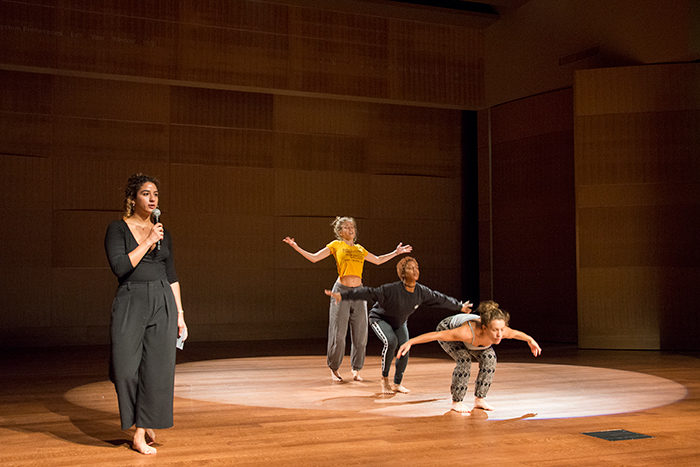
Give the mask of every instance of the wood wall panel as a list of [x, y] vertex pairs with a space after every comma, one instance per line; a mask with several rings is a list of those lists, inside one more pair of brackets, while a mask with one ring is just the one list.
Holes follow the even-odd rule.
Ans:
[[96, 73], [157, 78], [173, 78], [177, 72], [178, 24], [173, 22], [133, 16], [125, 16], [109, 12], [89, 12], [78, 10], [59, 9], [57, 17], [57, 21], [61, 39], [53, 50], [57, 52], [57, 68]]
[[249, 31], [262, 32], [273, 34], [288, 34], [288, 13], [289, 7], [281, 4], [275, 3], [244, 1], [232, 1], [222, 2], [218, 0], [184, 0], [179, 3], [179, 16], [180, 22], [217, 27], [226, 27]]
[[52, 199], [51, 182], [52, 176], [51, 159], [40, 157], [30, 157], [0, 154], [0, 171], [3, 175], [3, 182], [0, 186], [0, 196], [5, 204], [5, 211], [17, 211], [30, 212], [35, 210], [46, 211], [52, 208]]
[[170, 154], [172, 163], [251, 167], [272, 168], [274, 163], [276, 145], [276, 135], [270, 131], [226, 128], [216, 128], [196, 126], [170, 125]]
[[492, 109], [491, 132], [491, 140], [502, 143], [525, 140], [532, 137], [538, 137], [549, 134], [570, 133], [573, 126], [573, 115], [571, 111], [571, 103], [573, 99], [573, 91], [569, 88], [542, 94], [536, 97], [539, 106], [533, 106], [532, 101], [535, 97], [517, 100], [507, 104], [507, 112], [499, 107]]
[[[278, 169], [274, 171], [275, 211], [275, 216], [315, 216], [334, 217], [338, 215], [346, 215], [356, 217], [369, 217], [371, 197], [370, 192], [370, 178], [362, 174], [307, 171], [295, 171]], [[347, 191], [351, 187], [351, 196]]]
[[188, 314], [188, 326], [193, 325], [192, 335], [194, 340], [199, 341], [211, 340], [211, 336], [197, 334], [197, 327], [209, 325], [239, 325], [245, 323], [256, 324], [261, 330], [273, 325], [275, 318], [274, 283], [274, 270], [259, 268], [238, 268], [235, 262], [224, 267], [199, 269], [191, 267], [181, 260], [178, 266], [178, 275], [181, 285], [183, 305]]
[[9, 63], [28, 66], [41, 66], [54, 69], [59, 68], [59, 58], [57, 53], [46, 53], [46, 51], [56, 51], [61, 43], [65, 38], [65, 34], [59, 27], [59, 17], [60, 13], [55, 4], [45, 7], [23, 3], [3, 1], [0, 4], [0, 18], [3, 18], [3, 26], [0, 30], [0, 63]]
[[583, 116], [577, 118], [577, 149], [582, 163], [577, 166], [577, 180], [580, 185], [667, 184], [696, 183], [700, 180], [700, 158], [694, 156], [700, 151], [700, 110], [684, 110], [677, 111], [636, 113], [620, 113], [607, 115]]
[[[460, 270], [459, 261], [455, 259], [461, 257], [461, 231], [459, 219], [452, 221], [445, 220], [441, 221], [415, 219], [405, 220], [398, 224], [406, 228], [383, 241], [382, 245], [391, 245], [387, 250], [373, 253], [378, 254], [383, 254], [393, 250], [399, 241], [414, 246], [414, 251], [409, 255], [417, 258], [421, 266], [421, 270], [434, 269], [448, 270], [453, 268], [451, 273], [458, 274]], [[379, 227], [390, 221], [381, 221]], [[396, 261], [392, 260], [391, 264], [395, 265]], [[434, 284], [440, 283], [436, 279]], [[366, 239], [365, 244], [370, 244]]]
[[8, 112], [0, 112], [0, 127], [2, 131], [0, 135], [0, 154], [9, 154], [44, 157], [51, 157], [54, 153], [53, 139], [54, 121], [50, 116], [14, 113]]
[[188, 213], [225, 213], [239, 215], [272, 216], [274, 206], [274, 177], [271, 170], [265, 169], [242, 167], [224, 167], [171, 164], [170, 172], [171, 190], [170, 199], [172, 211], [182, 215]]
[[691, 65], [685, 66], [677, 64], [652, 65], [615, 68], [613, 77], [607, 68], [588, 70], [575, 76], [576, 80], [581, 79], [580, 86], [575, 86], [576, 112], [577, 117], [674, 111], [693, 110], [697, 111], [700, 106], [700, 67]]
[[[109, 269], [101, 268], [60, 268], [54, 267], [52, 271], [51, 294], [51, 326], [61, 328], [79, 328], [87, 326], [109, 326], [112, 302], [117, 288], [117, 281]], [[92, 342], [83, 341], [72, 344], [88, 344]], [[109, 336], [108, 332], [103, 338]]]
[[692, 205], [697, 199], [697, 185], [688, 183], [678, 184], [663, 184], [654, 183], [650, 184], [602, 185], [598, 186], [594, 185], [578, 186], [577, 191], [577, 204], [579, 208], [587, 208], [621, 206], [658, 206], [681, 205]]
[[[494, 176], [492, 197], [494, 205], [499, 207], [494, 213], [494, 219], [509, 219], [525, 217], [564, 217], [573, 222], [572, 207], [574, 203], [572, 187], [574, 182], [573, 165], [571, 160], [563, 155], [570, 154], [573, 146], [573, 135], [570, 128], [569, 131], [549, 133], [525, 138], [517, 141], [509, 141], [493, 145], [494, 156], [492, 166]], [[567, 196], [566, 200], [559, 198], [563, 195]], [[523, 171], [524, 166], [529, 169]], [[551, 202], [560, 199], [557, 203]]]
[[659, 287], [660, 270], [652, 268], [604, 267], [600, 268], [579, 267], [578, 273], [579, 307], [578, 325], [579, 329], [579, 346], [583, 348], [616, 348], [639, 349], [656, 349], [660, 348], [659, 319], [659, 309], [663, 302], [664, 293]]
[[390, 25], [390, 37], [391, 97], [400, 100], [412, 100], [417, 96], [428, 96], [431, 101], [447, 103], [472, 102], [476, 104], [474, 108], [478, 109], [484, 98], [483, 87], [483, 36], [479, 31], [446, 26], [392, 21]]
[[175, 124], [192, 125], [246, 129], [273, 130], [273, 107], [274, 99], [272, 94], [249, 93], [243, 92], [181, 87], [177, 86], [171, 88], [171, 99], [172, 103], [170, 121]]
[[18, 268], [32, 268], [47, 269], [51, 267], [52, 244], [52, 226], [50, 209], [41, 210], [34, 208], [26, 210], [6, 210], [0, 213], [0, 236], [4, 246], [0, 250], [0, 269], [10, 271]]
[[[589, 208], [580, 207], [578, 211], [579, 232], [586, 234], [579, 236], [579, 268], [628, 267], [696, 267], [700, 262], [700, 248], [689, 248], [697, 242], [697, 234], [700, 230], [700, 202], [695, 204], [656, 206], [624, 206]], [[682, 218], [682, 228], [677, 224]]]
[[[363, 234], [365, 238], [363, 245], [376, 255], [382, 255], [393, 251], [399, 242], [413, 246], [414, 251], [408, 255], [418, 259], [423, 272], [431, 269], [455, 269], [454, 273], [459, 274], [458, 264], [448, 258], [460, 255], [459, 227], [454, 220], [428, 220], [412, 218], [397, 219], [374, 217], [363, 222], [365, 233]], [[369, 266], [373, 270], [378, 268], [393, 271], [398, 260], [393, 260], [379, 266]], [[393, 272], [389, 276], [394, 277]]]
[[54, 86], [54, 76], [31, 73], [23, 73], [0, 70], [0, 112], [33, 113], [31, 114], [47, 115], [51, 114], [53, 110], [53, 101], [52, 97]]
[[376, 106], [363, 102], [327, 99], [311, 99], [300, 97], [279, 95], [274, 97], [274, 129], [281, 132], [304, 133], [314, 133], [351, 136], [366, 137], [371, 130], [372, 114]]
[[492, 298], [512, 312], [527, 316], [528, 322], [538, 326], [538, 332], [557, 342], [576, 342], [576, 257], [573, 137], [573, 113], [572, 90], [564, 89], [501, 105], [482, 113], [479, 124], [488, 126], [488, 131], [480, 130], [479, 152], [480, 258], [481, 277], [489, 279], [480, 288], [482, 299]]
[[27, 334], [37, 333], [41, 328], [47, 328], [51, 326], [51, 295], [52, 271], [50, 267], [17, 267], [11, 268], [4, 265], [0, 268], [0, 278], [3, 292], [0, 296], [0, 345], [5, 346], [33, 343], [33, 339], [20, 340], [12, 338], [18, 328], [28, 328]]
[[167, 125], [155, 123], [136, 123], [120, 121], [59, 117], [54, 117], [54, 152], [56, 156], [70, 158], [113, 160], [139, 161], [143, 160], [167, 162], [169, 157], [168, 150], [169, 137]]
[[375, 117], [377, 124], [370, 127], [370, 134], [367, 142], [369, 171], [376, 174], [427, 175], [437, 177], [452, 177], [461, 171], [461, 112], [436, 109], [411, 108], [402, 106], [379, 106]]
[[166, 86], [151, 84], [99, 79], [84, 79], [72, 77], [56, 76], [54, 90], [54, 111], [55, 115], [96, 119], [116, 120], [126, 122], [169, 123], [170, 89]]
[[[95, 2], [88, 0], [71, 0], [67, 2], [61, 2], [83, 11], [128, 17], [154, 19], [166, 21], [177, 21], [179, 18], [179, 12], [178, 3], [170, 0], [125, 0], [101, 2]], [[56, 3], [51, 0], [41, 2], [44, 3]]]
[[[316, 267], [276, 271], [274, 282], [275, 288], [271, 293], [275, 301], [275, 319], [279, 326], [283, 323], [306, 322], [312, 326], [318, 322], [323, 322], [323, 328], [327, 329], [330, 298], [324, 294], [324, 290], [332, 288], [338, 276], [334, 267], [332, 271]], [[331, 258], [326, 258], [323, 262], [331, 263], [335, 261]], [[327, 331], [317, 336], [322, 337], [327, 336]]]
[[325, 10], [322, 6], [287, 6], [272, 2], [245, 0], [195, 2], [190, 0], [175, 2], [137, 2], [21, 4], [5, 1], [0, 4], [0, 17], [9, 19], [0, 32], [0, 63], [10, 66], [29, 66], [76, 73], [172, 80], [218, 87], [276, 90], [286, 93], [318, 93], [407, 102], [417, 102], [472, 109], [482, 107], [484, 99], [483, 29], [381, 17], [376, 15]]
[[58, 210], [76, 210], [113, 211], [115, 218], [119, 218], [123, 209], [124, 197], [124, 188], [129, 175], [136, 173], [146, 173], [158, 179], [160, 183], [160, 191], [159, 202], [162, 209], [166, 214], [170, 207], [170, 196], [169, 167], [167, 163], [150, 160], [146, 158], [142, 160], [123, 160], [105, 161], [86, 159], [62, 158], [54, 158], [51, 165], [52, 177], [52, 188], [53, 209]]
[[177, 255], [176, 261], [189, 267], [204, 270], [208, 268], [214, 271], [235, 267], [240, 269], [251, 268], [275, 269], [274, 241], [273, 216], [260, 217], [223, 212], [217, 213], [189, 213], [182, 215], [175, 213], [171, 216], [163, 215], [163, 222], [171, 232]]
[[370, 178], [371, 208], [370, 213], [371, 217], [379, 219], [410, 219], [415, 218], [419, 212], [421, 220], [453, 220], [460, 217], [461, 209], [460, 195], [461, 191], [461, 185], [458, 179], [448, 179], [429, 177], [420, 177], [389, 175], [374, 175]]
[[[576, 74], [576, 177], [577, 197], [579, 325], [581, 329], [580, 341], [582, 346], [605, 348], [697, 349], [697, 334], [700, 330], [700, 321], [687, 305], [698, 300], [697, 287], [687, 286], [699, 280], [696, 232], [700, 226], [700, 205], [697, 195], [700, 183], [698, 159], [700, 121], [697, 76], [700, 69], [697, 64], [678, 64], [585, 71]], [[620, 329], [609, 329], [611, 319]]]
[[[54, 210], [51, 223], [50, 248], [51, 265], [54, 269], [61, 268], [89, 268], [98, 269], [108, 267], [106, 254], [104, 248], [104, 240], [107, 228], [110, 222], [120, 218], [120, 213], [87, 210], [83, 211], [74, 211]], [[83, 228], [79, 226], [97, 226], [94, 228]]]
[[289, 89], [290, 71], [289, 59], [290, 51], [288, 36], [230, 29], [211, 28], [195, 25], [182, 24], [179, 29], [178, 58], [179, 66], [178, 77], [186, 81], [212, 83], [273, 89]]

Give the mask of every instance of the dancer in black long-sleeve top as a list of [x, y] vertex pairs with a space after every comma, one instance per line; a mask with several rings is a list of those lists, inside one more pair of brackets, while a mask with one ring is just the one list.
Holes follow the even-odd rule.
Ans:
[[383, 343], [382, 358], [382, 390], [383, 394], [406, 393], [410, 392], [401, 383], [408, 361], [408, 354], [396, 359], [393, 385], [389, 381], [389, 369], [398, 348], [409, 339], [407, 323], [408, 318], [421, 305], [444, 308], [451, 311], [469, 312], [471, 306], [470, 302], [462, 303], [455, 299], [417, 283], [419, 276], [419, 267], [414, 257], [404, 257], [397, 265], [397, 274], [401, 280], [375, 288], [365, 287], [341, 293], [326, 290], [325, 293], [337, 301], [346, 300], [371, 300], [375, 302], [369, 314], [370, 326]]
[[111, 269], [118, 279], [119, 285], [112, 307], [110, 334], [111, 339], [110, 376], [117, 392], [122, 430], [137, 425], [133, 440], [133, 449], [143, 454], [155, 454], [156, 450], [152, 445], [155, 441], [154, 429], [170, 428], [173, 424], [173, 410], [175, 353], [178, 336], [185, 340], [187, 334], [180, 294], [180, 286], [175, 271], [171, 238], [161, 223], [153, 223], [152, 214], [158, 203], [157, 179], [141, 174], [130, 176], [125, 189], [125, 214], [123, 219], [110, 223], [105, 238], [105, 248]]

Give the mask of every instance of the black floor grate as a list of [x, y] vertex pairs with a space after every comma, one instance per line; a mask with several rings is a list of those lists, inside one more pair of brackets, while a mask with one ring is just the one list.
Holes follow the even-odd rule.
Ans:
[[581, 434], [590, 436], [609, 441], [617, 441], [626, 440], [639, 439], [654, 438], [650, 436], [625, 430], [608, 430], [610, 431], [589, 432]]

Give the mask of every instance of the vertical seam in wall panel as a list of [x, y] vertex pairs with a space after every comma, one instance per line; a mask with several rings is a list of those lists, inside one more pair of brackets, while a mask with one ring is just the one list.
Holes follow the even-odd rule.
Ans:
[[488, 126], [488, 172], [489, 194], [489, 254], [490, 258], [489, 262], [490, 266], [490, 284], [491, 298], [495, 297], [494, 288], [494, 274], [493, 251], [493, 217], [492, 178], [492, 137], [491, 114], [491, 108], [488, 108], [487, 116]]

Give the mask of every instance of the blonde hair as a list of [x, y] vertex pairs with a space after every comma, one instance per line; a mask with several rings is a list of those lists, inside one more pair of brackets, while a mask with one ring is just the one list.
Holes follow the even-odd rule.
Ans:
[[337, 240], [344, 240], [340, 234], [344, 224], [347, 222], [351, 222], [353, 224], [355, 231], [355, 237], [352, 241], [356, 241], [358, 232], [357, 225], [354, 218], [345, 216], [341, 217], [339, 216], [331, 223], [335, 236]]
[[499, 319], [504, 320], [506, 327], [509, 324], [510, 316], [508, 312], [500, 309], [499, 304], [491, 300], [481, 301], [476, 310], [476, 313], [480, 315], [480, 321], [482, 325], [488, 327], [491, 321]]

